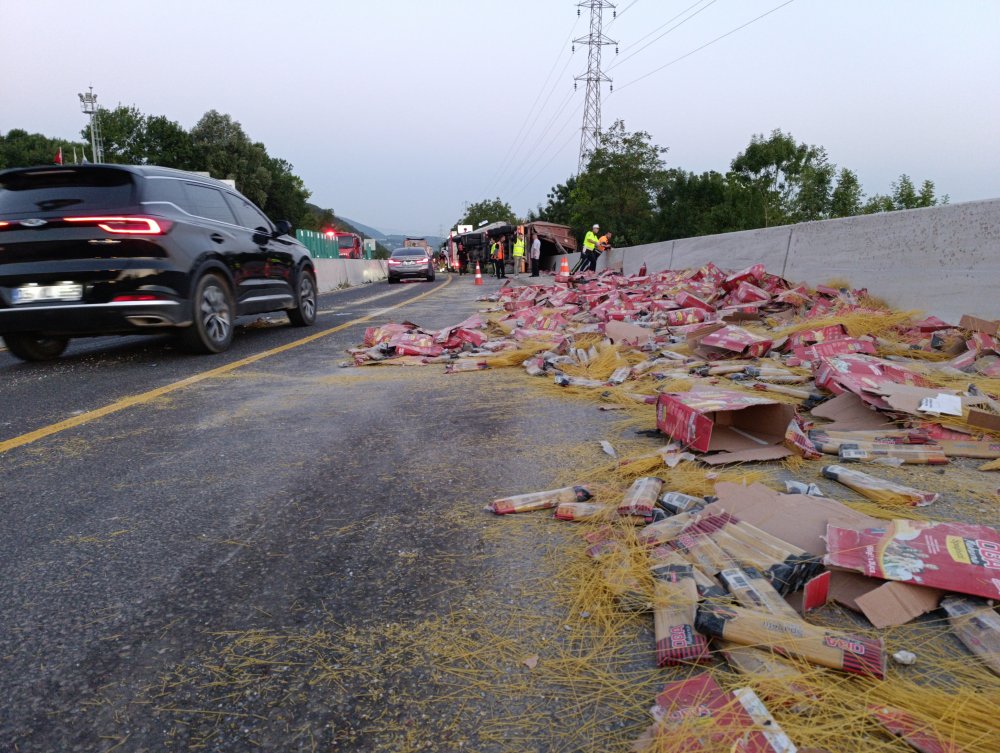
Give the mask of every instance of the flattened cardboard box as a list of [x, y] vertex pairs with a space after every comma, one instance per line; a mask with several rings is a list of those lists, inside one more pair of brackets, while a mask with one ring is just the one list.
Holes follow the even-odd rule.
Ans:
[[614, 343], [621, 343], [641, 346], [653, 340], [655, 336], [655, 332], [648, 328], [625, 322], [612, 320], [605, 325], [605, 335]]
[[878, 524], [879, 520], [863, 514], [833, 499], [795, 494], [784, 494], [758, 483], [747, 486], [728, 482], [720, 482], [714, 487], [718, 501], [704, 507], [705, 514], [715, 514], [724, 510], [768, 533], [812, 554], [821, 555], [826, 552], [825, 536], [828, 524], [832, 522], [842, 526], [862, 527]]
[[833, 420], [832, 424], [824, 425], [818, 428], [826, 430], [856, 430], [879, 429], [893, 424], [889, 418], [867, 406], [858, 396], [851, 392], [844, 392], [810, 410], [813, 416]]
[[745, 393], [714, 389], [707, 389], [678, 393], [664, 393], [657, 397], [657, 429], [694, 450], [702, 452], [738, 452], [781, 444], [788, 425], [795, 413], [793, 406]]
[[968, 425], [986, 429], [993, 432], [1000, 432], [1000, 416], [990, 413], [986, 411], [973, 408], [969, 412], [967, 419]]
[[987, 320], [967, 314], [962, 316], [959, 324], [959, 328], [975, 332], [983, 332], [990, 335], [996, 335], [1000, 330], [1000, 321]]
[[918, 587], [900, 582], [893, 581], [884, 584], [857, 597], [856, 602], [859, 609], [877, 629], [903, 624], [937, 608], [943, 593], [935, 589]]
[[898, 519], [863, 528], [845, 528], [832, 524], [827, 527], [828, 552], [824, 559], [826, 564], [858, 571], [870, 576], [988, 598], [1000, 598], [1000, 532], [990, 527], [965, 523], [903, 520]]

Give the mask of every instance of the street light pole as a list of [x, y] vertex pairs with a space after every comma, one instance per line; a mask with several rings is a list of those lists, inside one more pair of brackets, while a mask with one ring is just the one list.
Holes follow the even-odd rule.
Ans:
[[90, 130], [92, 153], [92, 161], [96, 163], [103, 162], [103, 146], [100, 142], [99, 131], [99, 125], [95, 121], [98, 109], [97, 102], [97, 95], [93, 93], [93, 88], [91, 85], [88, 92], [78, 94], [81, 104], [83, 113], [89, 115], [90, 123]]

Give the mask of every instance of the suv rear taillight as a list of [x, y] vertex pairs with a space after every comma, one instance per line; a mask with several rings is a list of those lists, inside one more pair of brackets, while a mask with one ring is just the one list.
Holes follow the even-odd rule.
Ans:
[[162, 295], [150, 293], [135, 293], [131, 294], [125, 294], [117, 295], [112, 298], [112, 302], [139, 302], [159, 300], [165, 298]]
[[167, 220], [138, 216], [96, 216], [92, 217], [63, 217], [64, 222], [91, 224], [96, 226], [107, 232], [116, 234], [155, 235], [164, 234], [170, 230], [171, 223]]

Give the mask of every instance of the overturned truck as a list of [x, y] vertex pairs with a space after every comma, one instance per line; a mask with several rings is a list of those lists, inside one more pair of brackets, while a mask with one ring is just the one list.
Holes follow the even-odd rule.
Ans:
[[514, 225], [504, 222], [497, 222], [463, 233], [453, 234], [450, 239], [449, 258], [453, 260], [452, 265], [457, 267], [460, 247], [464, 250], [472, 267], [478, 262], [483, 266], [489, 259], [489, 246], [498, 239], [505, 238], [507, 242], [507, 260], [510, 264], [510, 249], [517, 234], [523, 232], [525, 239], [526, 255], [536, 237], [541, 241], [540, 269], [551, 269], [555, 267], [554, 257], [575, 252], [577, 248], [577, 242], [568, 226], [538, 221], [520, 225]]

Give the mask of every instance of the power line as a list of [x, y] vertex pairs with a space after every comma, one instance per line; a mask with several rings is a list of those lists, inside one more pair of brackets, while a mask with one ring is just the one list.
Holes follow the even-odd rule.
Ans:
[[[572, 57], [569, 57], [555, 80], [547, 95], [547, 104], [552, 101], [552, 94], [556, 89], [560, 80], [566, 71], [572, 61]], [[518, 158], [518, 154], [527, 142], [527, 133], [524, 141], [511, 157], [504, 167], [505, 169], [513, 164]], [[545, 105], [536, 112], [527, 132], [529, 132], [533, 129], [545, 110]], [[571, 90], [567, 96], [556, 108], [552, 115], [551, 120], [554, 120], [558, 115], [561, 108], [572, 94]], [[510, 173], [501, 181], [500, 176], [504, 174], [502, 170], [495, 182], [505, 183], [511, 179]], [[533, 143], [532, 147], [527, 151], [529, 155], [537, 145], [539, 140], [545, 136], [545, 130], [543, 134]], [[521, 156], [518, 166], [526, 160], [527, 157]]]
[[[610, 68], [614, 68], [635, 56], [679, 27], [713, 5], [718, 0], [711, 0], [708, 4], [699, 9], [640, 48], [634, 52], [616, 61]], [[642, 38], [643, 40], [654, 33], [702, 2], [705, 0], [699, 0], [699, 2], [691, 6]]]
[[617, 12], [608, 25], [609, 26], [615, 22], [619, 18], [627, 12], [638, 0], [633, 0], [620, 11]]
[[[553, 63], [529, 111], [530, 112], [534, 110], [565, 51], [566, 45], [572, 37], [579, 20], [579, 15], [574, 20], [570, 30], [566, 38], [560, 47], [560, 51]], [[527, 119], [523, 119], [518, 132], [501, 161], [498, 169], [488, 183], [491, 185], [499, 180], [507, 164], [508, 157], [510, 157], [525, 130]], [[568, 59], [563, 72], [570, 62]], [[536, 117], [534, 122], [538, 122]]]
[[684, 54], [659, 67], [654, 69], [643, 75], [619, 87], [619, 91], [652, 75], [700, 51], [725, 38], [768, 16], [795, 1], [796, 0], [787, 0], [785, 2], [735, 28]]
[[[543, 171], [551, 164], [554, 159], [562, 153], [575, 137], [575, 127], [571, 127], [569, 131], [569, 138], [564, 140], [561, 146], [556, 149], [551, 148], [561, 137], [565, 136], [567, 132], [564, 127], [562, 132], [549, 143], [547, 151], [550, 153], [549, 159], [538, 168], [519, 188], [515, 193], [521, 193], [540, 176]], [[578, 111], [582, 108], [582, 103], [569, 112], [565, 125], [568, 125]]]
[[499, 186], [500, 189], [506, 188], [518, 173], [522, 166], [527, 164], [534, 153], [541, 145], [543, 141], [560, 115], [564, 113], [563, 109], [568, 103], [573, 96], [574, 92], [570, 89], [559, 103], [553, 112], [541, 134], [521, 160], [516, 169]]

